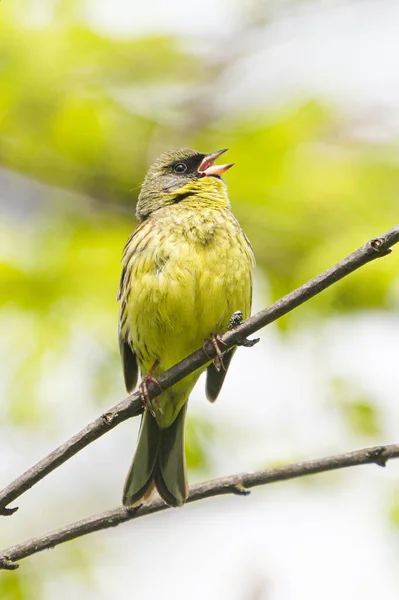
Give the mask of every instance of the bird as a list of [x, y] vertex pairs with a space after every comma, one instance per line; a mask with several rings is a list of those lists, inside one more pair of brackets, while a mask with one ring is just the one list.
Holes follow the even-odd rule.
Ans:
[[[251, 244], [231, 210], [226, 183], [221, 177], [233, 164], [216, 165], [216, 161], [227, 149], [205, 154], [195, 150], [182, 148], [165, 152], [152, 164], [143, 182], [136, 207], [136, 217], [139, 223], [127, 241], [122, 257], [122, 270], [118, 294], [119, 308], [119, 345], [126, 388], [130, 394], [135, 390], [140, 370], [142, 381], [140, 386], [144, 407], [136, 450], [125, 482], [122, 501], [124, 506], [135, 507], [150, 501], [155, 489], [167, 505], [176, 507], [184, 505], [188, 495], [184, 441], [185, 420], [189, 395], [202, 372], [207, 370], [206, 395], [211, 402], [215, 401], [220, 391], [236, 347], [223, 352], [218, 340], [238, 315], [245, 320], [250, 316], [252, 297], [252, 273], [255, 261]], [[213, 340], [218, 356], [162, 393], [150, 403], [145, 384], [202, 346], [206, 340]]]

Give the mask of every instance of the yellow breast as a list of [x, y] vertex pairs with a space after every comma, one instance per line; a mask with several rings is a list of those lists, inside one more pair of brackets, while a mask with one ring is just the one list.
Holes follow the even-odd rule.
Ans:
[[[201, 346], [211, 335], [225, 331], [233, 312], [240, 310], [246, 319], [250, 315], [252, 282], [251, 273], [254, 262], [252, 250], [238, 223], [228, 207], [205, 206], [200, 209], [185, 202], [157, 211], [137, 228], [127, 246], [124, 258], [125, 275], [124, 294], [121, 304], [125, 311], [123, 327], [137, 357], [141, 371], [145, 373], [159, 360], [156, 373], [162, 372]], [[188, 394], [200, 373], [185, 380]]]

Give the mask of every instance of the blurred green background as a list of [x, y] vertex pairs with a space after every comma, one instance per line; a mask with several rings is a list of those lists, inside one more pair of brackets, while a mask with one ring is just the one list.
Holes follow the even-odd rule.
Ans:
[[[371, 110], [343, 97], [339, 101], [308, 86], [282, 92], [277, 101], [270, 92], [267, 68], [280, 69], [274, 55], [285, 34], [280, 22], [307, 36], [301, 19], [317, 19], [327, 28], [330, 17], [323, 2], [220, 2], [207, 14], [221, 23], [208, 28], [203, 17], [194, 33], [189, 26], [197, 17], [199, 5], [169, 7], [179, 27], [134, 25], [134, 14], [122, 1], [113, 8], [131, 19], [131, 32], [98, 24], [101, 2], [3, 0], [0, 7], [0, 372], [3, 485], [124, 395], [116, 337], [117, 307], [115, 302], [123, 244], [135, 225], [134, 212], [140, 184], [151, 161], [166, 148], [185, 146], [209, 152], [227, 146], [234, 165], [227, 178], [233, 208], [253, 244], [258, 264], [255, 301], [259, 309], [333, 264], [363, 243], [397, 223], [399, 178], [397, 132], [386, 135], [383, 109], [370, 99]], [[222, 404], [237, 415], [231, 422], [206, 407], [199, 388], [188, 425], [187, 452], [192, 480], [303, 458], [391, 441], [395, 377], [380, 352], [361, 359], [360, 349], [393, 350], [397, 320], [399, 263], [395, 254], [365, 267], [263, 332], [264, 348], [236, 363], [237, 378], [247, 378], [249, 362], [272, 371], [261, 404], [272, 403], [263, 428], [255, 402], [252, 415], [242, 424], [242, 400], [229, 398], [235, 391], [230, 387]], [[116, 454], [100, 449], [100, 442], [20, 500], [21, 511], [3, 523], [2, 547], [116, 504], [134, 442], [129, 422], [118, 441], [106, 440]], [[0, 597], [6, 599], [51, 598], [62, 582], [64, 596], [107, 598], [107, 582], [99, 583], [98, 569], [117, 562], [120, 543], [129, 544], [129, 532], [106, 532], [97, 546], [94, 536], [23, 562], [20, 571], [0, 575]], [[265, 557], [267, 574], [253, 566], [250, 552], [246, 555], [245, 582], [231, 598], [286, 598], [290, 592], [279, 586], [279, 566]], [[399, 510], [398, 484], [388, 476], [374, 505], [389, 544], [395, 539]], [[332, 496], [335, 485], [346, 491], [349, 479], [339, 473], [304, 487], [301, 481], [279, 490], [290, 499], [299, 493], [305, 504]], [[120, 582], [119, 597], [153, 596], [139, 580], [131, 588]], [[144, 522], [129, 531], [135, 551], [146, 554]], [[389, 389], [366, 383], [374, 358]], [[200, 506], [163, 519], [201, 520]], [[237, 98], [236, 92], [251, 73], [255, 82]], [[228, 463], [219, 457], [234, 447], [236, 462]], [[159, 2], [135, 10], [139, 13], [161, 10]], [[164, 598], [186, 597], [165, 585]], [[263, 441], [254, 454], [247, 447], [253, 437]], [[207, 580], [212, 568], [203, 566], [195, 574]], [[163, 537], [170, 535], [160, 516], [156, 521]], [[321, 596], [308, 580], [308, 599]], [[294, 407], [283, 399], [297, 395], [303, 400]], [[369, 90], [374, 89], [373, 70], [378, 66], [370, 64]], [[127, 459], [116, 474], [114, 465], [122, 455]], [[279, 82], [293, 77], [282, 67]], [[245, 519], [246, 505], [241, 499], [239, 518]], [[367, 478], [354, 493], [363, 498], [362, 485], [371, 485]], [[364, 576], [366, 592], [374, 589]], [[296, 53], [295, 47], [284, 50], [288, 56]], [[329, 10], [341, 10], [333, 1]], [[223, 505], [213, 506], [217, 516]]]

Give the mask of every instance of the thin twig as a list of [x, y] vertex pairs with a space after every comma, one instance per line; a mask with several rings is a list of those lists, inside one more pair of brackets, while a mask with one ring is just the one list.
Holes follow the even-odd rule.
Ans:
[[[188, 502], [192, 502], [215, 496], [230, 494], [243, 495], [249, 495], [249, 488], [339, 469], [372, 463], [385, 467], [387, 460], [399, 457], [399, 444], [367, 448], [352, 452], [280, 467], [267, 469], [258, 472], [238, 474], [214, 480], [191, 487]], [[33, 538], [23, 543], [8, 548], [0, 553], [0, 569], [13, 570], [19, 566], [16, 561], [82, 536], [101, 530], [117, 526], [127, 521], [165, 510], [170, 508], [159, 498], [147, 505], [132, 509], [121, 507], [78, 521], [39, 537]]]
[[[382, 235], [370, 241], [329, 269], [250, 318], [240, 326], [222, 336], [223, 343], [226, 349], [241, 343], [250, 335], [286, 314], [354, 271], [377, 258], [385, 256], [391, 252], [390, 247], [399, 241], [399, 224]], [[142, 404], [138, 392], [126, 398], [110, 409], [103, 415], [90, 423], [82, 430], [16, 479], [0, 493], [0, 515], [12, 515], [16, 508], [6, 508], [9, 504], [56, 468], [94, 441], [128, 418], [139, 415], [142, 411]], [[165, 390], [207, 363], [210, 358], [215, 358], [215, 349], [210, 341], [201, 348], [158, 377], [158, 384], [148, 383], [149, 398], [152, 399], [159, 395], [159, 386]]]

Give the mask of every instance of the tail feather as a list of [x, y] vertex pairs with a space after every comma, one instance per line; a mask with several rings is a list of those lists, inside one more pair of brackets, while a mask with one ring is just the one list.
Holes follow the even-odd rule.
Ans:
[[155, 420], [149, 412], [145, 411], [141, 423], [138, 442], [135, 454], [126, 479], [123, 492], [123, 504], [126, 506], [134, 506], [139, 502], [152, 485], [157, 460], [160, 441], [160, 430]]
[[182, 506], [186, 500], [188, 495], [188, 489], [186, 472], [184, 443], [185, 423], [185, 418], [187, 407], [186, 403], [171, 426], [161, 431], [161, 440], [158, 453], [157, 467], [154, 474], [155, 481], [155, 485], [160, 495], [166, 503], [172, 506]]
[[163, 500], [171, 506], [181, 506], [187, 498], [188, 493], [185, 462], [184, 442], [185, 418], [187, 404], [185, 404], [173, 423], [170, 427], [161, 430], [158, 426], [154, 417], [146, 410], [143, 416], [137, 448], [125, 483], [123, 495], [123, 505], [128, 506], [137, 506], [154, 484]]

